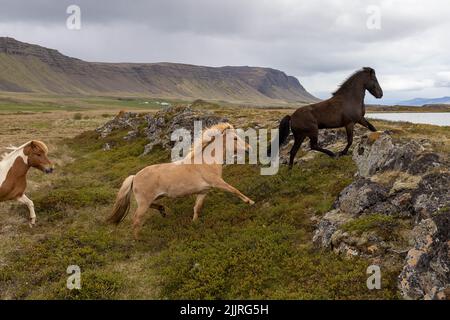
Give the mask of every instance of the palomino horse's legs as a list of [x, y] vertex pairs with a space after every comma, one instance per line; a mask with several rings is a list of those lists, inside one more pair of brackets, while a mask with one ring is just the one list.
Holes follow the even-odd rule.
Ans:
[[219, 179], [221, 180], [213, 184], [213, 187], [227, 191], [236, 195], [243, 200], [243, 201], [252, 205], [254, 204], [254, 201], [249, 198], [243, 194], [237, 189], [227, 183], [221, 179]]
[[28, 198], [24, 193], [22, 196], [17, 199], [17, 201], [21, 203], [26, 205], [28, 207], [30, 215], [30, 227], [35, 226], [36, 216], [34, 208], [34, 204], [33, 201]]
[[157, 210], [160, 212], [161, 216], [166, 217], [165, 207], [162, 205], [156, 203], [152, 203], [149, 207]]
[[314, 150], [325, 153], [326, 154], [331, 157], [335, 157], [336, 156], [332, 151], [322, 148], [318, 146], [318, 133], [317, 131], [315, 135], [311, 135], [309, 136], [310, 140], [310, 146], [312, 150]]
[[201, 212], [206, 194], [198, 194], [196, 198], [195, 204], [194, 206], [194, 210], [193, 221], [197, 220], [198, 218], [199, 213]]
[[345, 127], [347, 136], [347, 144], [345, 148], [339, 153], [339, 157], [340, 156], [346, 155], [349, 149], [353, 142], [353, 135], [354, 127], [354, 123], [350, 123]]
[[148, 208], [148, 206], [143, 204], [140, 204], [136, 210], [135, 214], [133, 218], [133, 230], [134, 238], [137, 239], [138, 239], [139, 232], [144, 222], [143, 217], [146, 212], [147, 212]]
[[367, 128], [371, 131], [374, 132], [378, 131], [377, 130], [368, 120], [363, 117], [358, 123]]
[[137, 208], [134, 215], [133, 220], [133, 229], [134, 239], [138, 239], [139, 232], [144, 222], [144, 216], [150, 206], [155, 199], [155, 198], [157, 198], [152, 195], [151, 194], [149, 199], [148, 195], [136, 194], [135, 192], [135, 196], [137, 204]]

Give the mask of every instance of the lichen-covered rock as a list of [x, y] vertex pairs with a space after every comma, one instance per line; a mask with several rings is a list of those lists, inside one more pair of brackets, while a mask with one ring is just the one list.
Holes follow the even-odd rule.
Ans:
[[324, 248], [331, 248], [333, 234], [336, 232], [341, 225], [352, 219], [352, 216], [349, 214], [343, 213], [338, 210], [332, 210], [324, 215], [318, 224], [313, 236], [313, 242], [316, 246]]
[[[333, 210], [324, 215], [318, 222], [313, 241], [317, 246], [329, 249], [338, 254], [349, 256], [363, 256], [403, 266], [404, 253], [408, 255], [400, 276], [399, 287], [402, 295], [408, 299], [450, 299], [449, 231], [450, 197], [449, 189], [450, 183], [450, 173], [448, 169], [448, 157], [429, 151], [417, 141], [394, 140], [388, 132], [375, 132], [363, 136], [356, 145], [352, 155], [357, 167], [356, 180], [344, 189], [336, 199]], [[396, 227], [391, 230], [365, 228], [364, 220], [375, 214], [381, 217], [386, 215], [395, 222]], [[413, 248], [407, 245], [408, 240], [413, 242]], [[409, 226], [417, 226], [412, 230]]]
[[[150, 142], [144, 147], [143, 154], [148, 154], [157, 145], [161, 146], [166, 149], [171, 149], [174, 143], [171, 139], [171, 135], [175, 130], [183, 128], [191, 132], [193, 138], [194, 124], [195, 121], [201, 121], [204, 129], [218, 123], [227, 121], [227, 119], [216, 115], [210, 111], [195, 109], [190, 106], [176, 106], [163, 109], [153, 114], [141, 114], [121, 111], [116, 117], [97, 129], [96, 130], [102, 138], [108, 137], [112, 132], [121, 130], [130, 129], [123, 139], [126, 140], [132, 140], [136, 138], [141, 134], [145, 135]], [[109, 150], [114, 146], [110, 143], [104, 145], [104, 151]]]
[[434, 213], [445, 207], [450, 207], [450, 194], [449, 190], [450, 186], [450, 172], [433, 172], [424, 176], [423, 176], [417, 188], [413, 191], [412, 198], [412, 202], [414, 210], [419, 216], [419, 218], [428, 218]]
[[154, 146], [159, 145], [169, 150], [173, 145], [174, 142], [170, 139], [172, 134], [175, 130], [183, 128], [190, 131], [192, 138], [194, 133], [194, 121], [201, 121], [204, 129], [218, 123], [228, 121], [226, 118], [220, 117], [209, 111], [193, 109], [189, 106], [176, 106], [160, 110], [152, 116], [147, 117], [147, 128], [145, 129], [145, 133], [149, 141], [144, 150], [144, 154], [148, 154], [152, 150]]
[[399, 277], [400, 280], [399, 285], [401, 293], [406, 299], [450, 299], [450, 211], [445, 211], [431, 218], [423, 220], [414, 228], [413, 233], [414, 247], [410, 249], [406, 258], [406, 263]]
[[426, 153], [421, 154], [415, 159], [411, 162], [408, 169], [408, 173], [415, 175], [423, 174], [430, 170], [430, 169], [437, 168], [442, 166], [442, 163], [439, 155], [435, 153], [430, 152], [426, 152]]
[[128, 112], [120, 111], [117, 116], [113, 119], [109, 121], [102, 126], [96, 129], [96, 133], [97, 131], [103, 139], [104, 138], [111, 134], [114, 131], [127, 129], [127, 128], [132, 130], [132, 132], [136, 131], [140, 124], [141, 124], [145, 121], [143, 117], [137, 113], [133, 112]]
[[411, 161], [422, 148], [416, 141], [410, 141], [403, 143], [395, 143], [389, 133], [385, 132], [373, 132], [362, 137], [361, 140], [354, 149], [353, 154], [353, 158], [358, 168], [358, 174], [363, 177], [369, 177], [379, 172], [386, 170], [405, 170], [411, 165]]
[[360, 178], [345, 188], [339, 195], [334, 205], [335, 208], [338, 208], [342, 211], [353, 215], [360, 214], [375, 205], [384, 201], [387, 197], [387, 190], [381, 185], [364, 178]]

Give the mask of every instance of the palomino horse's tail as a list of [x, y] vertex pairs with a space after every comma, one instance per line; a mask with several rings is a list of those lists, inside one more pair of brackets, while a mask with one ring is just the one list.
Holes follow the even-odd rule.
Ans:
[[114, 207], [111, 215], [107, 218], [107, 222], [118, 224], [125, 218], [128, 213], [130, 209], [131, 197], [133, 182], [135, 176], [131, 175], [125, 179], [118, 193]]
[[[278, 136], [279, 147], [280, 146], [282, 146], [286, 141], [290, 133], [290, 126], [291, 116], [287, 115], [280, 121]], [[268, 148], [268, 154], [270, 157], [271, 153], [271, 145], [269, 145]]]

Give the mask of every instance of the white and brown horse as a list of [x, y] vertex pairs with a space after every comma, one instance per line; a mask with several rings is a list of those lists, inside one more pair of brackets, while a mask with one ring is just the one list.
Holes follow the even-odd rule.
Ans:
[[[133, 220], [134, 237], [136, 238], [143, 223], [143, 217], [149, 207], [160, 211], [163, 216], [165, 215], [164, 206], [153, 202], [159, 198], [164, 197], [175, 198], [193, 195], [197, 195], [194, 208], [193, 221], [197, 219], [208, 191], [212, 188], [220, 189], [234, 194], [247, 203], [254, 204], [252, 200], [222, 179], [222, 168], [223, 160], [218, 162], [213, 151], [209, 156], [204, 151], [214, 140], [206, 137], [223, 138], [223, 145], [225, 155], [226, 140], [234, 142], [234, 153], [249, 151], [250, 147], [244, 140], [239, 137], [231, 124], [227, 123], [220, 123], [204, 131], [200, 143], [195, 143], [184, 159], [176, 162], [152, 165], [144, 168], [135, 175], [131, 175], [125, 179], [118, 193], [112, 214], [107, 221], [118, 225], [125, 217], [130, 209], [131, 194], [133, 191], [137, 204], [137, 208]], [[203, 161], [200, 165], [190, 161], [199, 150]], [[213, 136], [211, 132], [216, 132]]]
[[28, 207], [30, 216], [30, 226], [35, 225], [36, 217], [33, 201], [28, 198], [24, 193], [27, 185], [26, 178], [27, 173], [31, 166], [47, 173], [51, 173], [53, 170], [53, 165], [47, 156], [48, 150], [47, 146], [42, 141], [32, 140], [17, 148], [11, 147], [12, 151], [10, 153], [4, 154], [0, 163], [0, 201], [15, 200], [26, 205]]

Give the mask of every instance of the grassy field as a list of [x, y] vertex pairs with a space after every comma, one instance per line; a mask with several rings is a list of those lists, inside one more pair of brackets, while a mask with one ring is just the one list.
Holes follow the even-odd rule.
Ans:
[[[212, 192], [206, 199], [204, 210], [198, 222], [191, 223], [194, 198], [161, 201], [170, 209], [166, 219], [150, 209], [139, 241], [133, 241], [129, 217], [117, 228], [103, 223], [110, 212], [117, 190], [125, 177], [150, 164], [169, 161], [168, 151], [158, 149], [146, 156], [140, 156], [146, 142], [143, 136], [129, 142], [122, 140], [127, 131], [116, 133], [104, 140], [99, 140], [93, 129], [113, 117], [118, 108], [124, 107], [121, 100], [114, 109], [90, 111], [83, 107], [79, 110], [14, 113], [13, 106], [2, 117], [0, 143], [2, 147], [40, 138], [50, 145], [50, 156], [57, 164], [55, 175], [46, 175], [32, 169], [28, 194], [35, 202], [39, 225], [30, 230], [27, 223], [27, 210], [18, 204], [0, 203], [0, 299], [112, 299], [167, 299], [260, 299], [272, 298], [287, 299], [365, 299], [398, 298], [396, 284], [399, 266], [393, 266], [384, 273], [381, 290], [368, 290], [366, 286], [366, 269], [372, 262], [358, 258], [349, 259], [313, 248], [311, 241], [314, 221], [330, 209], [338, 193], [352, 181], [356, 169], [350, 157], [333, 159], [320, 155], [289, 172], [284, 166], [276, 176], [259, 176], [259, 167], [235, 165], [225, 167], [224, 174], [226, 180], [256, 201], [255, 206], [248, 206], [232, 196], [218, 191]], [[448, 151], [448, 131], [436, 127], [376, 122], [379, 129], [397, 130], [398, 136], [433, 137], [432, 144]], [[214, 110], [228, 116], [233, 123], [240, 126], [277, 121], [286, 111], [227, 109]], [[80, 266], [82, 273], [82, 289], [69, 291], [66, 287], [66, 267], [76, 264]], [[115, 149], [102, 151], [103, 143], [115, 141]]]
[[180, 100], [172, 100], [168, 101], [163, 99], [136, 97], [107, 97], [85, 96], [67, 96], [63, 97], [54, 95], [31, 93], [0, 93], [0, 113], [20, 113], [39, 112], [62, 111], [68, 111], [77, 112], [84, 111], [91, 112], [93, 109], [98, 110], [115, 110], [116, 112], [121, 109], [146, 110], [155, 110], [161, 108], [161, 103], [176, 104], [184, 102]]

